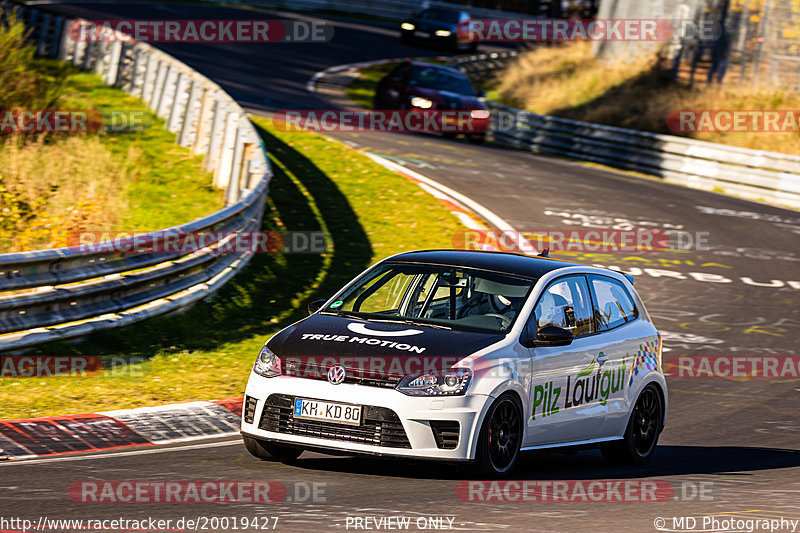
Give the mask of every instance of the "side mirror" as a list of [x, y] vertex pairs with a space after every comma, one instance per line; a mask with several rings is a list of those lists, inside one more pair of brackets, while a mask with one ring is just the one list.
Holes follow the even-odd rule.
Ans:
[[309, 315], [313, 314], [319, 310], [325, 303], [328, 300], [322, 299], [320, 300], [315, 300], [309, 303], [308, 303], [307, 307]]
[[476, 96], [479, 98], [485, 98], [486, 96], [486, 92], [482, 90], [478, 90], [480, 91], [477, 91]]
[[[565, 346], [571, 344], [573, 340], [573, 335], [570, 331], [560, 327], [551, 325], [552, 326], [545, 326], [537, 331], [535, 338], [524, 339], [523, 345], [527, 347], [548, 347]], [[526, 329], [526, 336], [528, 334]]]

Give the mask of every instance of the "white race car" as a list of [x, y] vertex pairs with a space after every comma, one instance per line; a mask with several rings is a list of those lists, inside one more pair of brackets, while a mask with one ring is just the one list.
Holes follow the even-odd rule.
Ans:
[[247, 383], [241, 429], [246, 447], [255, 457], [294, 462], [303, 450], [471, 462], [486, 476], [501, 476], [511, 471], [523, 450], [562, 447], [600, 447], [607, 460], [641, 464], [651, 457], [665, 422], [668, 396], [661, 360], [661, 338], [626, 274], [547, 258], [495, 252], [436, 250], [404, 253], [390, 257], [369, 268], [330, 299], [309, 304], [310, 316], [282, 330], [268, 341], [259, 354]]

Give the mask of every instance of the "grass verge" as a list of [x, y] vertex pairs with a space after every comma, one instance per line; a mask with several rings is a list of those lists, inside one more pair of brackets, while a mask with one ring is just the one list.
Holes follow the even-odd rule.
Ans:
[[796, 133], [733, 132], [729, 133], [711, 132], [676, 133], [669, 130], [666, 120], [669, 113], [676, 110], [800, 110], [800, 96], [779, 87], [757, 87], [729, 85], [706, 85], [701, 81], [691, 87], [673, 81], [659, 60], [654, 58], [635, 61], [610, 63], [598, 60], [591, 53], [591, 45], [587, 43], [574, 43], [563, 46], [541, 46], [523, 54], [496, 77], [487, 93], [490, 99], [542, 114], [645, 131], [687, 136], [695, 139], [755, 149], [795, 154], [800, 153], [800, 137]]
[[105, 360], [142, 358], [145, 362], [127, 367], [125, 371], [85, 377], [0, 378], [0, 418], [29, 417], [155, 405], [172, 402], [241, 396], [257, 350], [271, 334], [306, 315], [305, 304], [310, 300], [327, 297], [371, 263], [391, 254], [412, 249], [450, 247], [453, 233], [462, 227], [448, 208], [412, 182], [381, 167], [353, 149], [310, 132], [278, 132], [267, 119], [255, 119], [272, 159], [274, 172], [263, 222], [263, 230], [322, 230], [330, 235], [332, 245], [326, 254], [267, 254], [255, 256], [245, 271], [236, 276], [211, 299], [198, 304], [181, 313], [149, 320], [122, 329], [95, 334], [78, 344], [53, 343], [39, 347], [29, 354], [95, 356]]
[[112, 231], [143, 232], [182, 224], [220, 209], [223, 205], [222, 192], [212, 189], [212, 174], [203, 170], [201, 157], [175, 143], [175, 134], [164, 130], [164, 122], [146, 109], [144, 103], [121, 90], [106, 86], [99, 77], [55, 60], [33, 58], [33, 47], [23, 45], [21, 23], [5, 26], [0, 21], [0, 69], [4, 82], [0, 92], [0, 109], [59, 110], [113, 112], [136, 112], [145, 118], [143, 131], [18, 134], [0, 135], [0, 253], [65, 246], [69, 244], [71, 236], [81, 231]]

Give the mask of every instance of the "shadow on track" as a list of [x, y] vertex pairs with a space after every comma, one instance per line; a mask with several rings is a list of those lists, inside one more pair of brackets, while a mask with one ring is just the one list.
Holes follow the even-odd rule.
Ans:
[[310, 253], [269, 253], [255, 254], [246, 269], [238, 274], [210, 299], [199, 303], [179, 313], [157, 317], [123, 328], [95, 334], [79, 344], [53, 343], [42, 345], [31, 353], [105, 356], [103, 354], [150, 357], [158, 350], [173, 352], [215, 349], [222, 345], [257, 337], [264, 339], [271, 333], [307, 316], [306, 302], [320, 298], [327, 298], [370, 264], [373, 251], [369, 239], [347, 199], [332, 181], [303, 154], [263, 130], [259, 130], [272, 160], [273, 174], [261, 229], [265, 231], [327, 231], [334, 244], [326, 254]]
[[[668, 446], [659, 446], [650, 463], [641, 467], [608, 465], [597, 450], [587, 450], [571, 456], [556, 452], [529, 452], [523, 455], [510, 479], [523, 480], [557, 480], [626, 479], [699, 474], [736, 474], [746, 476], [749, 472], [796, 467], [800, 466], [800, 451], [783, 449], [729, 446], [716, 447], [696, 446]], [[297, 468], [360, 475], [368, 475], [403, 478], [436, 479], [471, 479], [468, 468], [451, 464], [401, 459], [391, 460], [357, 457], [313, 457], [298, 459]]]

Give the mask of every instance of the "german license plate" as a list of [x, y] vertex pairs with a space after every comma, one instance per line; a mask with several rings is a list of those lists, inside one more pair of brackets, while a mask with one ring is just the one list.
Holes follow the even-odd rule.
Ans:
[[431, 34], [427, 32], [421, 31], [415, 31], [414, 34], [416, 37], [423, 38], [430, 38]]
[[301, 398], [295, 398], [294, 403], [294, 418], [310, 419], [327, 421], [353, 425], [360, 425], [362, 406], [335, 403]]

